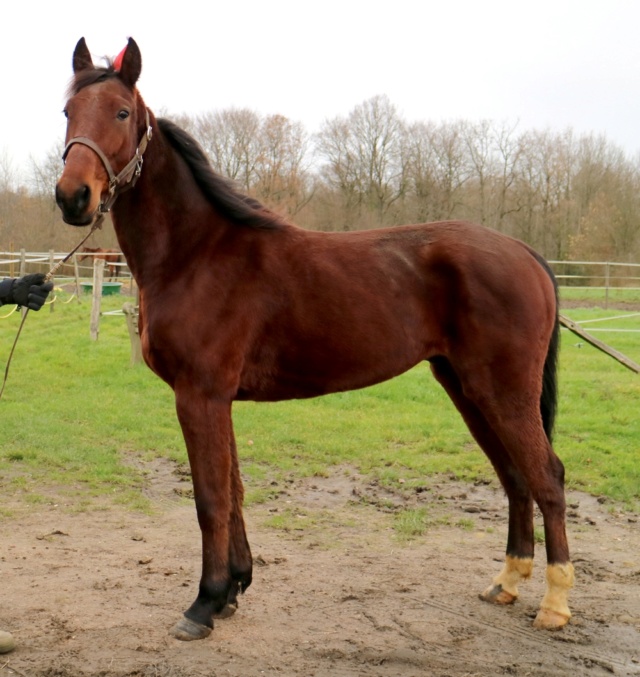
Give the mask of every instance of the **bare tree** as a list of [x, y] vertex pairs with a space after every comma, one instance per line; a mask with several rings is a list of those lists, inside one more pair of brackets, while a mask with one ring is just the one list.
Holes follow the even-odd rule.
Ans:
[[338, 200], [341, 214], [339, 229], [346, 230], [352, 228], [363, 199], [362, 179], [357, 155], [352, 148], [350, 127], [348, 121], [343, 118], [335, 118], [325, 122], [316, 138], [316, 152], [321, 161], [321, 176], [325, 185], [329, 190], [324, 192], [325, 198], [329, 201]]
[[55, 199], [55, 187], [62, 168], [62, 158], [63, 149], [62, 144], [55, 144], [46, 154], [43, 160], [39, 162], [31, 155], [30, 160], [30, 175], [32, 192], [37, 198], [40, 208], [41, 226], [48, 236], [46, 244], [49, 247], [54, 247], [59, 231], [58, 227], [61, 222]]
[[488, 120], [484, 120], [476, 124], [462, 124], [461, 131], [468, 154], [471, 173], [472, 183], [477, 189], [477, 206], [474, 219], [483, 224], [487, 223], [488, 217], [488, 202], [492, 179], [495, 175], [493, 137], [493, 124]]
[[261, 119], [257, 113], [248, 109], [232, 109], [218, 111], [211, 111], [198, 116], [193, 123], [193, 133], [209, 157], [215, 170], [237, 182], [246, 191], [250, 191], [257, 181], [256, 167], [261, 151], [259, 139], [260, 135]]
[[364, 179], [363, 187], [370, 207], [377, 212], [380, 221], [393, 203], [404, 195], [406, 187], [406, 169], [408, 161], [406, 146], [404, 142], [405, 124], [399, 117], [394, 106], [386, 96], [376, 96], [355, 108], [350, 118], [362, 174]]
[[353, 210], [358, 209], [358, 217], [364, 212], [375, 215], [376, 224], [382, 224], [391, 206], [405, 194], [407, 186], [407, 169], [409, 161], [408, 146], [406, 142], [406, 125], [398, 115], [395, 108], [386, 96], [376, 96], [355, 108], [346, 119], [338, 118], [325, 122], [317, 136], [317, 153], [322, 163], [322, 174], [325, 182], [339, 190], [346, 216], [351, 218]]
[[293, 122], [281, 115], [271, 115], [264, 119], [260, 127], [259, 144], [260, 152], [255, 165], [256, 183], [254, 190], [258, 197], [271, 206], [280, 209], [292, 217], [310, 200], [312, 193], [311, 183], [306, 166], [306, 160], [308, 153], [308, 137], [301, 123]]
[[465, 125], [461, 122], [439, 124], [419, 123], [413, 126], [410, 138], [413, 161], [411, 165], [413, 173], [413, 184], [417, 190], [418, 196], [429, 196], [429, 210], [431, 219], [449, 219], [460, 213], [465, 201], [464, 186], [472, 175], [472, 168], [464, 135]]
[[6, 147], [4, 147], [0, 152], [0, 193], [4, 193], [14, 191], [18, 184], [18, 172], [12, 159]]
[[494, 227], [501, 231], [505, 230], [505, 218], [510, 214], [518, 212], [521, 207], [515, 198], [513, 189], [517, 181], [517, 168], [523, 149], [520, 137], [515, 134], [517, 124], [513, 124], [503, 123], [495, 127], [493, 136], [497, 154], [496, 165], [495, 194], [496, 204], [495, 208]]

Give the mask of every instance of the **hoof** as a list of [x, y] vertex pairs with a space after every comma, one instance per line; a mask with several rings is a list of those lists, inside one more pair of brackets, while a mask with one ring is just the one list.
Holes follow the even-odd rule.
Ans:
[[548, 609], [540, 608], [532, 626], [537, 629], [550, 630], [558, 630], [564, 627], [569, 621], [570, 617]]
[[223, 609], [219, 612], [212, 616], [216, 619], [224, 619], [228, 618], [232, 616], [237, 612], [238, 606], [237, 602], [233, 603], [227, 603]]
[[487, 602], [500, 605], [507, 605], [512, 604], [516, 601], [517, 597], [503, 589], [502, 585], [498, 584], [488, 587], [484, 592], [479, 595], [480, 599]]
[[176, 623], [170, 631], [170, 635], [179, 640], [184, 641], [188, 641], [204, 639], [210, 635], [213, 629], [207, 626], [199, 624], [185, 617], [184, 617], [177, 623]]

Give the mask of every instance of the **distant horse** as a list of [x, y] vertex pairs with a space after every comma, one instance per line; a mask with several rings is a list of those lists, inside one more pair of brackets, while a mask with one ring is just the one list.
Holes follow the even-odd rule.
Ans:
[[118, 277], [119, 268], [118, 264], [122, 261], [122, 254], [116, 249], [96, 248], [84, 247], [79, 251], [84, 255], [79, 257], [77, 261], [81, 262], [89, 257], [94, 261], [97, 259], [103, 259], [109, 271], [109, 281], [113, 280]]
[[526, 244], [478, 225], [453, 221], [358, 232], [316, 232], [300, 229], [235, 189], [227, 179], [215, 174], [196, 141], [170, 121], [154, 118], [135, 87], [141, 71], [141, 54], [133, 39], [112, 64], [95, 68], [83, 37], [73, 55], [74, 76], [65, 110], [68, 119], [64, 169], [56, 188], [56, 199], [67, 224], [89, 226], [100, 211], [111, 208], [118, 240], [140, 290], [140, 330], [143, 353], [150, 368], [172, 387], [190, 462], [197, 514], [202, 536], [202, 572], [197, 598], [172, 629], [172, 635], [184, 640], [205, 638], [212, 630], [214, 616], [232, 613], [252, 578], [252, 560], [242, 513], [243, 491], [231, 418], [233, 400], [270, 401], [309, 397], [364, 387], [389, 379], [426, 360], [493, 465], [509, 499], [509, 528], [504, 567], [480, 597], [496, 604], [511, 604], [518, 596], [518, 583], [531, 575], [534, 549], [533, 505], [535, 500], [544, 518], [548, 585], [534, 624], [541, 628], [560, 628], [569, 621], [568, 592], [574, 580], [565, 531], [564, 470], [550, 443], [556, 407], [556, 362], [559, 335], [557, 289], [548, 264]]

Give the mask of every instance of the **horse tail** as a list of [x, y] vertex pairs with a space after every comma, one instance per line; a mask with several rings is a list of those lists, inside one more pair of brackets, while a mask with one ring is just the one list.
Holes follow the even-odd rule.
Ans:
[[551, 443], [557, 409], [558, 390], [557, 385], [557, 369], [560, 340], [559, 304], [558, 284], [555, 276], [546, 260], [539, 254], [532, 250], [533, 254], [548, 275], [553, 284], [555, 300], [555, 320], [548, 347], [543, 370], [543, 380], [540, 407], [544, 429], [548, 439]]

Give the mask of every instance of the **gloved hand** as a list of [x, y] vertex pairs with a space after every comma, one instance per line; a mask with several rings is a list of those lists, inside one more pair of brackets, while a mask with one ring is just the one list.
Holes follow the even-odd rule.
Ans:
[[45, 282], [45, 275], [40, 273], [26, 275], [20, 278], [5, 280], [0, 283], [0, 301], [4, 304], [16, 304], [36, 311], [40, 309], [44, 303], [48, 294], [53, 288], [53, 282]]

